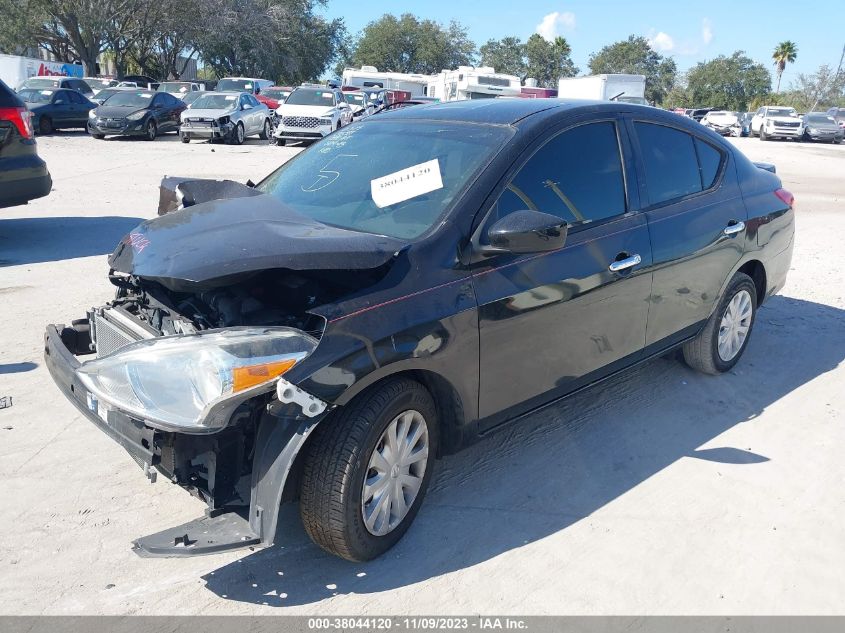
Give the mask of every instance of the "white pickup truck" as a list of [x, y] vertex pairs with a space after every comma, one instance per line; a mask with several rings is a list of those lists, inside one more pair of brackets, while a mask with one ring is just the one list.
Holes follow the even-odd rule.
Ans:
[[758, 109], [751, 121], [751, 136], [758, 135], [762, 141], [777, 138], [788, 138], [801, 139], [803, 132], [802, 120], [794, 108], [779, 106], [765, 106]]

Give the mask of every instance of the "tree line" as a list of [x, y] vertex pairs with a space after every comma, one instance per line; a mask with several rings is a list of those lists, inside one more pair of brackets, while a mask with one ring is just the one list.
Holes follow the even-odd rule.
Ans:
[[[525, 40], [515, 36], [491, 39], [479, 47], [470, 39], [466, 27], [455, 21], [444, 24], [405, 13], [398, 16], [387, 14], [367, 24], [357, 36], [349, 35], [342, 19], [327, 20], [318, 13], [328, 0], [0, 0], [0, 52], [17, 53], [25, 45], [40, 47], [62, 61], [81, 61], [92, 75], [99, 55], [106, 54], [112, 61], [119, 77], [130, 71], [159, 78], [179, 78], [190, 58], [201, 59], [210, 76], [258, 76], [289, 84], [318, 79], [331, 67], [338, 76], [345, 67], [371, 66], [395, 72], [430, 74], [464, 65], [492, 66], [499, 72], [535, 79], [540, 87], [556, 88], [559, 77], [576, 77], [582, 71], [573, 63], [571, 46], [563, 36], [550, 41], [535, 33]], [[610, 44], [589, 55], [586, 72], [640, 74], [646, 77], [646, 100], [665, 107], [714, 107], [744, 111], [762, 103], [788, 105], [801, 109], [845, 104], [845, 73], [823, 65], [815, 74], [799, 74], [788, 90], [780, 91], [781, 74], [797, 57], [797, 46], [788, 40], [777, 45], [771, 57], [778, 85], [772, 95], [772, 74], [767, 66], [738, 51], [699, 63], [681, 74], [674, 59], [654, 51], [645, 37], [635, 35]]]

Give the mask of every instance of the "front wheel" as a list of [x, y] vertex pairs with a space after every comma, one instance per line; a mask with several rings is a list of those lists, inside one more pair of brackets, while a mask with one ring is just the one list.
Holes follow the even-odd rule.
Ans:
[[145, 130], [144, 140], [150, 141], [154, 141], [157, 136], [157, 126], [154, 120], [149, 120], [146, 125]]
[[259, 134], [259, 139], [267, 141], [270, 137], [271, 129], [271, 125], [269, 119], [265, 119], [264, 125], [262, 130]]
[[757, 289], [752, 279], [744, 273], [737, 273], [731, 280], [722, 299], [702, 330], [696, 338], [684, 345], [683, 352], [686, 363], [692, 368], [707, 374], [717, 375], [728, 371], [734, 367], [743, 353], [750, 337], [757, 311]]
[[397, 543], [416, 516], [431, 478], [438, 437], [436, 408], [428, 390], [415, 380], [396, 377], [363, 394], [318, 426], [309, 445], [302, 474], [300, 510], [305, 530], [316, 544], [331, 553], [352, 561], [366, 561], [376, 558]]
[[245, 134], [244, 127], [242, 123], [238, 123], [235, 127], [232, 133], [232, 140], [233, 144], [238, 145], [242, 145], [245, 139]]
[[54, 128], [53, 127], [52, 121], [49, 117], [43, 116], [39, 119], [38, 130], [39, 134], [44, 135], [51, 134]]
[[768, 138], [762, 125], [759, 131], [759, 137], [761, 141], [765, 141], [769, 139]]

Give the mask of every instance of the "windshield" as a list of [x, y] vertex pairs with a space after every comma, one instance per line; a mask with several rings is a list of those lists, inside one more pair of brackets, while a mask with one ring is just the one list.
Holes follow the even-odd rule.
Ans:
[[239, 95], [235, 94], [205, 94], [195, 100], [192, 105], [193, 109], [228, 110], [237, 106]]
[[329, 91], [313, 90], [307, 90], [297, 89], [289, 95], [285, 102], [288, 105], [328, 106], [334, 106], [334, 97], [333, 92]]
[[365, 104], [365, 100], [364, 95], [360, 94], [351, 94], [347, 93], [345, 96], [346, 101], [350, 103], [355, 103], [353, 104], [364, 106]]
[[108, 99], [115, 94], [126, 91], [118, 89], [112, 88], [107, 88], [102, 90], [97, 94], [95, 98], [103, 102]]
[[61, 81], [60, 79], [41, 78], [29, 78], [21, 85], [27, 88], [41, 88], [60, 87]]
[[115, 80], [106, 79], [90, 78], [85, 78], [84, 81], [91, 87], [97, 89], [103, 89], [118, 84]]
[[253, 92], [254, 82], [248, 79], [223, 79], [218, 82], [216, 89], [218, 91], [235, 91], [240, 92], [244, 91], [249, 92]]
[[120, 91], [111, 96], [107, 101], [109, 106], [128, 106], [140, 108], [149, 106], [154, 93], [149, 92], [124, 91]]
[[818, 124], [835, 124], [835, 120], [831, 116], [825, 115], [808, 115], [806, 118], [807, 123]]
[[795, 110], [788, 108], [769, 108], [767, 111], [767, 116], [778, 117], [789, 117], [795, 115]]
[[166, 92], [172, 94], [176, 94], [183, 93], [187, 92], [191, 90], [191, 83], [171, 82], [166, 82], [159, 85], [157, 91], [162, 92]]
[[464, 123], [400, 120], [402, 121], [372, 121], [342, 128], [285, 164], [256, 187], [261, 191], [273, 195], [299, 213], [322, 223], [358, 231], [409, 239], [422, 235], [438, 221], [470, 180], [506, 142], [512, 132], [511, 128]]
[[179, 95], [183, 102], [189, 105], [193, 104], [196, 100], [205, 95], [200, 91], [195, 91], [182, 94]]
[[55, 91], [51, 90], [46, 90], [27, 89], [19, 91], [20, 98], [26, 102], [31, 103], [50, 103], [50, 102]]
[[273, 89], [272, 88], [263, 90], [261, 94], [265, 95], [264, 96], [272, 99], [281, 100], [287, 97], [291, 92], [290, 90]]

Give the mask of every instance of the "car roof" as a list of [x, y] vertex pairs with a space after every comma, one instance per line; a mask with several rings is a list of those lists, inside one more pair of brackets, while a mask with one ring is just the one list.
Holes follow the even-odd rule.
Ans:
[[427, 103], [411, 108], [402, 108], [382, 116], [396, 118], [448, 120], [464, 122], [474, 122], [505, 125], [514, 124], [525, 118], [541, 113], [551, 114], [582, 109], [594, 109], [610, 111], [625, 111], [654, 112], [654, 108], [625, 103], [582, 100], [573, 100], [554, 98], [539, 99], [494, 99], [470, 100], [440, 103]]

